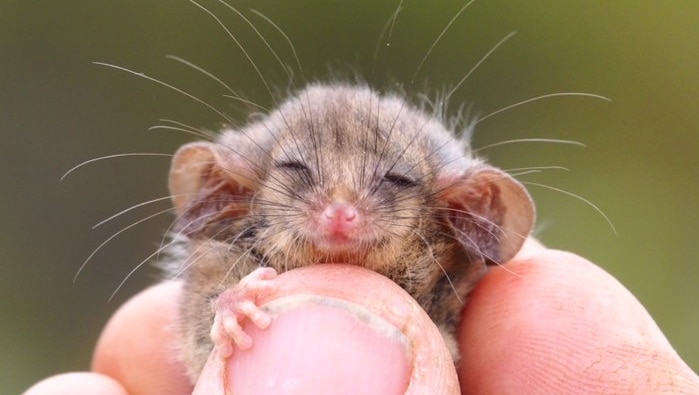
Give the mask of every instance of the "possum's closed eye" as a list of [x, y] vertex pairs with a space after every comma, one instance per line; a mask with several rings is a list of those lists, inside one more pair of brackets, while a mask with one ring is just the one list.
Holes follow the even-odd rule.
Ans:
[[388, 173], [384, 176], [384, 180], [396, 186], [401, 187], [413, 187], [418, 185], [418, 181], [413, 179], [408, 176], [403, 175], [396, 173]]
[[275, 166], [280, 169], [298, 171], [308, 171], [308, 168], [303, 162], [295, 160], [285, 160], [287, 161], [282, 161], [275, 163]]

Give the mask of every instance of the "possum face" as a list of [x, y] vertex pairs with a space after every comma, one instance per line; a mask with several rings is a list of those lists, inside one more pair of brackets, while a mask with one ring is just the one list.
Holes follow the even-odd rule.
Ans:
[[[285, 122], [278, 126], [282, 130], [270, 152], [271, 158], [267, 174], [261, 185], [256, 203], [263, 209], [270, 229], [266, 232], [284, 245], [293, 243], [326, 255], [331, 259], [337, 254], [362, 254], [370, 249], [385, 248], [419, 230], [421, 219], [434, 204], [430, 192], [434, 182], [432, 169], [434, 160], [430, 158], [425, 136], [419, 129], [420, 125], [404, 125], [398, 113], [383, 113], [383, 119], [379, 118], [379, 98], [375, 97], [375, 106], [359, 104], [370, 102], [361, 97], [362, 92], [334, 92], [310, 91], [308, 116], [293, 116], [297, 111], [284, 115]], [[303, 105], [303, 94], [298, 104]]]

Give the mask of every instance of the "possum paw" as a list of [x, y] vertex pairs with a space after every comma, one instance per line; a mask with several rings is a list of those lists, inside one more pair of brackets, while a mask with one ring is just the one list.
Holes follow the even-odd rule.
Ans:
[[260, 329], [266, 329], [271, 323], [272, 317], [258, 306], [258, 298], [275, 291], [277, 287], [273, 280], [278, 275], [273, 268], [265, 267], [260, 267], [241, 279], [237, 285], [221, 293], [215, 303], [215, 317], [211, 332], [211, 338], [214, 344], [224, 358], [228, 357], [233, 353], [234, 347], [241, 349], [249, 349], [252, 345], [252, 339], [243, 329], [241, 324], [247, 319]]

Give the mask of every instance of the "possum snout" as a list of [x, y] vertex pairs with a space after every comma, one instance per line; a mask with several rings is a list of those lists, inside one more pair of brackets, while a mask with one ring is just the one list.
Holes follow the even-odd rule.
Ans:
[[351, 204], [339, 201], [328, 204], [323, 211], [319, 222], [322, 230], [331, 235], [332, 236], [338, 236], [347, 237], [355, 231], [361, 224], [361, 217], [357, 209]]

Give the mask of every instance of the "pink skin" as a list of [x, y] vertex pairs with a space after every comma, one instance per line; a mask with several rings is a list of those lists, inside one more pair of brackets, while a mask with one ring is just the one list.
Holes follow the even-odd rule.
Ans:
[[[246, 350], [252, 346], [252, 340], [242, 327], [247, 319], [260, 329], [266, 329], [271, 323], [272, 317], [258, 306], [259, 299], [276, 291], [279, 287], [273, 282], [277, 275], [273, 268], [266, 267], [257, 269], [243, 278], [236, 286], [222, 293], [216, 301], [216, 313], [211, 332], [211, 337], [222, 358], [227, 358], [231, 356], [235, 348]], [[357, 210], [353, 205], [340, 201], [336, 201], [326, 206], [321, 214], [318, 222], [323, 243], [328, 249], [340, 250], [347, 244], [351, 245], [354, 240], [352, 236], [361, 225], [361, 218]]]
[[365, 221], [360, 213], [354, 205], [338, 200], [328, 204], [318, 214], [315, 220], [316, 228], [311, 231], [311, 236], [315, 246], [328, 252], [340, 252], [353, 249], [360, 243], [362, 237], [366, 237]]
[[326, 207], [323, 212], [320, 221], [322, 230], [331, 234], [331, 235], [346, 236], [356, 230], [360, 224], [359, 214], [354, 206], [350, 204], [342, 202], [333, 202]]
[[266, 329], [271, 323], [271, 316], [258, 307], [258, 299], [277, 290], [277, 286], [273, 280], [278, 276], [274, 268], [261, 267], [246, 276], [234, 287], [223, 292], [216, 301], [216, 313], [211, 332], [212, 341], [217, 346], [222, 357], [226, 358], [231, 356], [235, 347], [245, 350], [252, 346], [252, 339], [243, 329], [241, 325], [247, 319], [260, 329]]
[[[461, 391], [446, 391], [444, 385], [456, 377], [444, 375], [454, 366], [435, 364], [440, 334], [428, 335], [429, 320], [423, 316], [412, 317], [404, 332], [415, 347], [408, 360], [430, 362], [421, 368], [408, 371], [411, 382], [422, 382], [422, 394], [487, 393], [562, 393], [573, 394], [654, 393], [699, 394], [699, 378], [679, 357], [642, 305], [614, 278], [590, 262], [572, 254], [545, 248], [530, 240], [512, 261], [491, 271], [477, 287], [467, 306], [459, 337], [464, 356], [460, 369]], [[177, 319], [177, 299], [181, 292], [180, 283], [167, 282], [146, 290], [122, 307], [106, 327], [95, 351], [91, 373], [66, 373], [46, 379], [26, 391], [24, 395], [73, 394], [130, 395], [191, 394], [192, 387], [176, 357], [177, 341], [173, 328]], [[388, 300], [409, 307], [409, 299], [390, 299], [404, 293], [389, 286], [363, 288], [366, 278], [358, 269], [348, 271], [339, 290], [327, 288], [326, 266], [318, 265], [317, 270], [307, 271], [300, 276], [275, 279], [281, 289], [293, 285], [285, 294], [291, 295], [300, 293], [335, 297], [343, 290], [342, 298], [362, 306], [382, 308]], [[276, 320], [264, 331], [251, 330], [256, 345], [241, 354], [256, 355], [264, 349], [261, 334], [277, 331], [294, 337], [272, 347], [273, 352], [257, 356], [268, 362], [282, 360], [291, 353], [286, 345], [303, 334], [289, 331], [288, 321]], [[199, 384], [229, 388], [225, 373], [227, 364], [219, 364], [221, 371], [208, 366]], [[311, 357], [303, 372], [296, 372], [299, 379], [313, 381], [319, 376]], [[331, 344], [307, 338], [301, 349], [327, 350]], [[263, 383], [271, 374], [263, 369], [249, 372], [249, 377]], [[396, 359], [389, 358], [366, 367], [374, 369], [396, 364]], [[299, 310], [295, 320], [299, 323], [307, 322], [308, 316]], [[383, 353], [386, 347], [376, 344], [373, 353]], [[390, 316], [390, 311], [377, 310], [377, 316]], [[297, 349], [296, 353], [302, 359], [308, 354]], [[364, 376], [352, 375], [359, 382]], [[229, 363], [239, 358], [234, 354]]]

